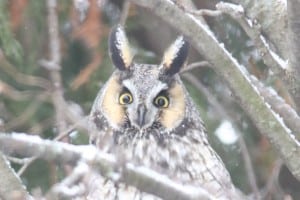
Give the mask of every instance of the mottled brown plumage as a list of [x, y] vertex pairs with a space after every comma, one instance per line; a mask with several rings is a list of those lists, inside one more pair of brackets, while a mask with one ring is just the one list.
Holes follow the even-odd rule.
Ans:
[[[132, 57], [124, 31], [119, 25], [112, 31], [110, 39], [110, 51], [113, 62], [117, 69], [111, 76], [99, 93], [96, 99], [90, 116], [91, 126], [91, 141], [101, 149], [134, 164], [146, 166], [166, 176], [179, 183], [202, 187], [218, 199], [234, 199], [235, 191], [228, 173], [222, 161], [209, 144], [201, 118], [195, 106], [180, 79], [178, 73], [186, 58], [189, 44], [180, 36], [166, 52], [160, 65], [137, 64], [132, 61]], [[134, 188], [120, 184], [116, 185], [96, 175], [90, 182], [91, 193], [88, 198], [109, 199], [155, 199], [158, 198], [138, 191]]]

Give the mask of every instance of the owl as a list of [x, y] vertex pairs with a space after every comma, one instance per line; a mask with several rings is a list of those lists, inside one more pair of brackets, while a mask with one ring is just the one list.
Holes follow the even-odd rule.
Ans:
[[[235, 199], [235, 190], [224, 164], [208, 142], [204, 126], [196, 107], [180, 79], [178, 73], [184, 64], [188, 53], [189, 44], [182, 36], [177, 38], [173, 44], [165, 51], [162, 61], [159, 65], [141, 64], [133, 62], [133, 56], [125, 33], [122, 26], [116, 26], [111, 32], [109, 40], [109, 50], [111, 59], [116, 69], [100, 91], [95, 101], [90, 115], [91, 131], [91, 142], [103, 151], [110, 153], [133, 164], [145, 166], [158, 172], [183, 185], [190, 185], [203, 188], [218, 199]], [[159, 198], [139, 191], [127, 185], [117, 184], [103, 178], [99, 175], [91, 179], [89, 188], [93, 191], [89, 195], [89, 199], [159, 199]]]

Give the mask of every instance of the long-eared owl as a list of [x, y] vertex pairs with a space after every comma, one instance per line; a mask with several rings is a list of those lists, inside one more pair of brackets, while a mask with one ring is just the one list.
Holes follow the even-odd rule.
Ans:
[[[95, 101], [90, 115], [91, 129], [91, 140], [97, 147], [106, 152], [114, 154], [136, 165], [142, 165], [150, 168], [181, 184], [186, 185], [198, 186], [205, 189], [218, 199], [234, 199], [235, 190], [233, 186], [229, 175], [222, 161], [209, 144], [202, 121], [196, 107], [181, 81], [178, 73], [184, 64], [188, 53], [189, 44], [183, 37], [179, 37], [165, 52], [161, 64], [155, 65], [134, 63], [128, 41], [122, 27], [117, 25], [111, 32], [109, 43], [110, 56], [116, 69], [99, 93]], [[113, 183], [104, 179], [99, 176], [91, 181], [89, 189], [98, 191], [89, 195], [89, 199], [160, 199], [149, 194], [142, 193], [131, 187], [121, 184], [117, 186]]]

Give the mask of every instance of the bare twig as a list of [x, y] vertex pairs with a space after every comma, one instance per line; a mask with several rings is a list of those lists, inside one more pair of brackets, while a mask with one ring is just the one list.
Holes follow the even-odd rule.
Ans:
[[0, 68], [18, 83], [25, 85], [33, 86], [45, 89], [47, 90], [51, 88], [51, 84], [48, 80], [41, 77], [30, 75], [25, 74], [18, 71], [12, 64], [8, 62], [6, 58], [0, 53]]
[[239, 133], [238, 141], [241, 149], [242, 156], [245, 166], [245, 171], [246, 171], [250, 186], [253, 192], [255, 200], [256, 199], [260, 199], [260, 193], [257, 184], [256, 178], [253, 167], [250, 155], [244, 139]]
[[118, 177], [119, 177], [118, 181], [122, 182], [135, 187], [140, 190], [157, 196], [167, 200], [209, 199], [215, 199], [203, 189], [199, 187], [196, 188], [191, 186], [179, 184], [160, 174], [143, 166], [135, 166], [129, 163], [122, 165], [117, 162], [116, 158], [112, 155], [101, 152], [92, 146], [76, 146], [64, 143], [47, 140], [43, 140], [36, 136], [30, 136], [27, 134], [6, 134], [0, 133], [0, 150], [7, 154], [15, 154], [26, 157], [31, 156], [36, 156], [42, 159], [50, 161], [57, 161], [66, 164], [76, 165], [79, 161], [87, 163], [89, 165], [106, 177], [114, 180], [115, 175], [119, 173]]
[[[85, 132], [88, 132], [88, 125], [87, 127], [88, 121], [88, 117], [84, 115], [85, 114], [79, 112], [75, 109], [73, 109], [72, 105], [67, 104], [65, 107], [66, 111], [66, 117], [70, 124], [72, 124], [77, 128]], [[72, 128], [73, 126], [69, 127]]]
[[[68, 129], [61, 133], [56, 137], [55, 136], [54, 141], [59, 141], [63, 140], [64, 137], [68, 136], [71, 132], [73, 130], [79, 125], [83, 122], [87, 122], [87, 117], [83, 117], [82, 119], [77, 121], [77, 122], [72, 125], [69, 126]], [[87, 127], [85, 127], [85, 130], [87, 130]]]
[[68, 175], [64, 180], [59, 183], [54, 185], [46, 195], [46, 199], [52, 200], [53, 199], [69, 199], [81, 196], [86, 192], [86, 189], [83, 183], [80, 183], [81, 179], [87, 174], [89, 170], [89, 166], [85, 163], [84, 162], [80, 162], [74, 169], [71, 174]]
[[249, 116], [260, 132], [266, 136], [271, 142], [285, 162], [292, 173], [300, 181], [300, 160], [298, 159], [300, 155], [300, 145], [292, 136], [286, 126], [275, 116], [273, 111], [268, 106], [250, 82], [249, 76], [244, 67], [239, 64], [224, 47], [218, 41], [211, 32], [208, 27], [203, 24], [194, 16], [185, 12], [169, 0], [154, 0], [150, 1], [146, 0], [130, 0], [133, 2], [141, 6], [150, 9], [155, 14], [159, 16], [175, 27], [187, 37], [196, 50], [208, 60], [212, 64], [212, 68], [225, 80], [235, 96], [236, 100]]
[[279, 174], [280, 170], [283, 164], [282, 160], [278, 159], [280, 160], [275, 161], [275, 163], [271, 173], [268, 180], [263, 194], [262, 193], [262, 198], [265, 199], [266, 199], [267, 195], [270, 194], [273, 189], [275, 184], [278, 180], [277, 181]]
[[36, 91], [27, 90], [25, 91], [20, 91], [16, 89], [10, 85], [0, 80], [0, 94], [2, 94], [9, 98], [10, 98], [16, 101], [22, 101], [30, 99], [32, 99], [32, 97], [37, 95], [38, 92]]
[[124, 26], [127, 19], [130, 7], [130, 1], [128, 0], [124, 0], [122, 14], [121, 12], [120, 23], [123, 27]]
[[28, 162], [28, 158], [22, 158], [22, 159], [14, 157], [8, 156], [6, 156], [7, 160], [9, 160], [11, 162], [18, 164], [23, 164]]
[[30, 157], [29, 159], [28, 157], [26, 161], [20, 169], [19, 169], [17, 173], [20, 178], [21, 176], [26, 170], [37, 158], [38, 157]]
[[198, 62], [192, 63], [183, 68], [180, 72], [180, 73], [184, 73], [194, 69], [197, 68], [207, 67], [211, 67], [211, 64], [209, 62], [205, 61], [202, 61]]

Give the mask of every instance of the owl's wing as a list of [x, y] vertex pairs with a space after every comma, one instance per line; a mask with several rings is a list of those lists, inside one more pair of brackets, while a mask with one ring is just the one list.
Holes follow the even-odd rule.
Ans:
[[208, 142], [206, 132], [194, 129], [187, 129], [186, 133], [185, 146], [188, 145], [189, 154], [186, 159], [188, 161], [184, 168], [189, 172], [193, 185], [198, 184], [218, 199], [241, 199], [241, 194], [233, 185], [229, 173], [225, 167], [224, 163]]

